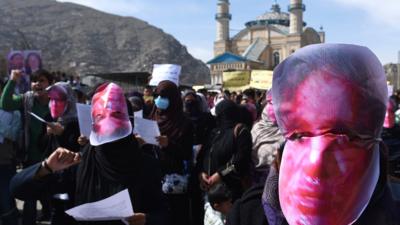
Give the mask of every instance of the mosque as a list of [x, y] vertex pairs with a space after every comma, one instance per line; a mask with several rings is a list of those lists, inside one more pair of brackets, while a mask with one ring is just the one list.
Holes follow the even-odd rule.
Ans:
[[240, 31], [232, 37], [230, 35], [230, 21], [232, 17], [229, 10], [230, 4], [229, 0], [218, 0], [217, 7], [217, 12], [215, 17], [217, 25], [216, 39], [214, 43], [214, 58], [206, 63], [210, 65], [212, 85], [222, 84], [222, 75], [223, 71], [238, 70], [264, 69], [271, 70], [283, 60], [298, 49], [304, 46], [312, 44], [325, 42], [325, 33], [322, 29], [318, 32], [313, 28], [307, 27], [303, 19], [303, 12], [307, 9], [301, 0], [290, 0], [290, 4], [288, 7], [288, 12], [281, 11], [281, 7], [276, 1], [272, 6], [270, 11], [258, 16], [255, 20], [245, 23], [245, 28]]

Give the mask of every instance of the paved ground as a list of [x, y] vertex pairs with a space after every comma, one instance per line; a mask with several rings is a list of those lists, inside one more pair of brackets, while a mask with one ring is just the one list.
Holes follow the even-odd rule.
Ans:
[[[20, 215], [22, 215], [22, 211], [23, 201], [21, 201], [17, 200], [17, 208], [19, 209], [20, 213]], [[39, 225], [50, 225], [50, 222], [42, 221], [44, 222], [36, 223]], [[38, 211], [38, 215], [40, 215], [41, 211], [40, 213], [41, 207], [40, 203], [39, 201], [37, 205]], [[0, 225], [8, 225], [6, 224], [2, 224], [1, 220], [0, 222]], [[20, 224], [22, 225], [22, 222], [20, 217]]]

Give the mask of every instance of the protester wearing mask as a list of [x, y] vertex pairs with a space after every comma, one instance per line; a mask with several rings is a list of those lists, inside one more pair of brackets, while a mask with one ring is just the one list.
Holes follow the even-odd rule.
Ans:
[[[49, 123], [47, 126], [47, 145], [44, 153], [44, 157], [50, 156], [53, 151], [60, 147], [68, 149], [72, 151], [80, 151], [80, 146], [78, 143], [78, 139], [80, 135], [79, 124], [78, 125], [76, 106], [76, 98], [72, 89], [68, 83], [63, 82], [59, 82], [46, 88], [49, 98], [49, 107], [51, 116], [54, 122]], [[72, 202], [69, 201], [69, 196], [65, 194], [58, 194], [50, 196], [52, 211], [51, 220], [52, 224], [65, 225], [71, 224], [72, 218], [69, 217], [63, 212], [71, 206]]]
[[[13, 178], [11, 185], [11, 190], [17, 198], [25, 200], [35, 198], [44, 192], [53, 193], [60, 193], [65, 192], [69, 194], [75, 206], [104, 199], [127, 188], [131, 197], [134, 215], [126, 219], [129, 224], [140, 225], [155, 225], [164, 224], [165, 214], [160, 184], [161, 179], [158, 164], [139, 149], [136, 139], [132, 136], [132, 126], [129, 119], [126, 101], [121, 88], [113, 83], [106, 83], [97, 88], [92, 100], [92, 117], [93, 125], [90, 137], [90, 144], [86, 145], [81, 154], [75, 153], [64, 148], [59, 148], [45, 160], [22, 171]], [[105, 224], [114, 225], [125, 224], [121, 221], [107, 221], [85, 222], [81, 221], [73, 224], [85, 225], [90, 224]]]
[[[387, 101], [387, 91], [386, 78], [381, 64], [374, 54], [367, 48], [353, 45], [335, 44], [322, 44], [309, 46], [299, 50], [280, 64], [274, 71], [273, 92], [274, 111], [283, 135], [287, 138], [279, 171], [279, 197], [268, 195], [263, 201], [267, 218], [274, 218], [278, 214], [277, 205], [271, 204], [271, 199], [278, 199], [284, 215], [290, 225], [303, 224], [346, 225], [350, 224], [371, 225], [394, 225], [400, 223], [397, 217], [398, 211], [387, 183], [386, 153], [380, 138]], [[267, 178], [266, 190], [275, 188]]]
[[76, 107], [76, 98], [72, 89], [68, 83], [63, 82], [59, 82], [51, 86], [46, 89], [48, 93], [49, 99], [49, 107], [51, 116], [55, 122], [47, 125], [47, 132], [49, 139], [49, 143], [45, 155], [48, 156], [52, 153], [52, 151], [60, 147], [66, 148], [75, 151], [79, 151], [80, 147], [77, 141], [80, 135], [79, 125], [78, 123]]
[[161, 81], [156, 88], [156, 93], [158, 96], [155, 100], [155, 106], [150, 116], [153, 120], [157, 121], [161, 135], [157, 139], [160, 145], [147, 145], [143, 146], [144, 151], [152, 155], [160, 161], [163, 178], [163, 184], [162, 188], [168, 203], [169, 209], [169, 219], [168, 221], [170, 225], [185, 225], [190, 224], [189, 211], [188, 180], [189, 172], [189, 163], [192, 158], [193, 134], [193, 129], [190, 122], [183, 113], [183, 105], [180, 93], [177, 86], [172, 81]]
[[209, 134], [215, 127], [215, 121], [213, 117], [209, 112], [205, 111], [203, 106], [207, 103], [201, 99], [202, 98], [193, 91], [189, 91], [183, 96], [184, 104], [184, 111], [186, 115], [192, 123], [193, 127], [193, 159], [191, 165], [192, 170], [191, 175], [189, 179], [189, 191], [191, 198], [191, 202], [192, 218], [193, 224], [201, 225], [203, 223], [204, 213], [204, 207], [203, 196], [197, 176], [200, 172], [195, 169], [196, 168], [197, 158], [199, 151], [201, 151], [202, 147], [205, 143]]

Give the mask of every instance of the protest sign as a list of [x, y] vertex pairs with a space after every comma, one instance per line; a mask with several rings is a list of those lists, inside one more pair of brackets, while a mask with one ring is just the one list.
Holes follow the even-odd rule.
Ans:
[[223, 88], [226, 89], [230, 90], [233, 89], [239, 89], [244, 88], [248, 86], [250, 81], [250, 71], [234, 71], [232, 72], [223, 72]]
[[78, 121], [81, 135], [83, 135], [88, 138], [90, 137], [90, 135], [92, 127], [91, 110], [91, 106], [89, 105], [84, 104], [76, 103], [76, 107], [77, 111]]
[[253, 88], [264, 90], [267, 90], [271, 88], [272, 86], [273, 71], [267, 70], [254, 70], [251, 72], [250, 87]]
[[179, 78], [181, 71], [181, 66], [173, 64], [155, 64], [153, 68], [152, 79], [151, 79], [149, 84], [153, 86], [157, 86], [161, 81], [167, 80], [172, 82], [179, 86]]

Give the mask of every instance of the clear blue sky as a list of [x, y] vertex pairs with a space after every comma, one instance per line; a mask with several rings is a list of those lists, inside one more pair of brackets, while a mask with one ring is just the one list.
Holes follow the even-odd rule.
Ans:
[[[307, 7], [304, 18], [308, 25], [317, 29], [322, 25], [326, 33], [326, 43], [347, 43], [363, 45], [368, 47], [378, 56], [382, 63], [397, 62], [400, 48], [400, 0], [302, 0]], [[171, 0], [165, 1], [153, 0], [58, 0], [65, 2], [72, 2], [88, 6], [99, 10], [118, 15], [135, 17], [146, 21], [172, 35], [185, 46], [194, 57], [207, 61], [213, 57], [213, 44], [216, 34], [216, 27], [214, 18], [217, 0]], [[231, 23], [231, 37], [244, 27], [244, 23], [255, 18], [269, 10], [274, 0], [230, 0], [231, 4], [230, 8], [233, 17]], [[288, 0], [278, 0], [282, 10], [287, 11]]]

